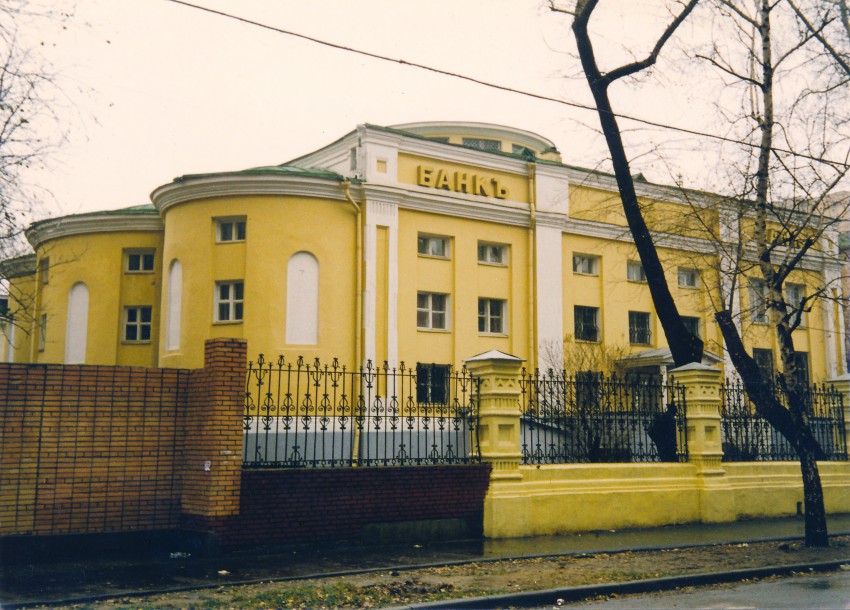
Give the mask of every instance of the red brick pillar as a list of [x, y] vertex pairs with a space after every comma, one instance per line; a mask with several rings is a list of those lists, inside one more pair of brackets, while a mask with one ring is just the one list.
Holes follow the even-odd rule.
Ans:
[[182, 477], [182, 509], [184, 525], [187, 529], [217, 533], [224, 525], [227, 517], [238, 514], [240, 505], [242, 450], [242, 418], [243, 414], [246, 370], [246, 340], [220, 338], [207, 340], [205, 344], [205, 366], [191, 372], [184, 423], [185, 428]]

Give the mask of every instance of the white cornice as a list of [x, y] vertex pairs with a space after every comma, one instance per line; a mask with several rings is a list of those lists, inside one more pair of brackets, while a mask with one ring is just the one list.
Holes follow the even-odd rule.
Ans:
[[344, 201], [345, 198], [337, 180], [297, 176], [257, 175], [226, 175], [196, 178], [183, 182], [176, 182], [156, 188], [150, 196], [155, 207], [162, 213], [171, 206], [199, 199], [244, 196], [279, 196], [317, 198]]
[[119, 215], [113, 212], [101, 214], [87, 214], [83, 216], [70, 216], [39, 222], [31, 226], [26, 232], [26, 236], [33, 248], [37, 249], [47, 241], [58, 238], [86, 234], [120, 232], [164, 232], [164, 226], [162, 220], [159, 216], [151, 214], [141, 215]]
[[431, 189], [412, 185], [396, 186], [386, 186], [370, 184], [363, 184], [358, 191], [368, 200], [395, 201], [400, 208], [450, 216], [518, 226], [528, 226], [529, 218], [528, 206], [524, 204], [513, 204], [491, 198], [475, 197], [461, 193]]
[[36, 270], [36, 254], [28, 254], [17, 257], [0, 261], [0, 277], [7, 280], [35, 274]]

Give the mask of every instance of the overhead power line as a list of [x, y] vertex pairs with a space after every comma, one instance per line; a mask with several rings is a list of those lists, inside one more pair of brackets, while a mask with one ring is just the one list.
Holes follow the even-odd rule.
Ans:
[[[395, 58], [332, 42], [304, 34], [281, 28], [182, 0], [167, 0], [167, 1], [293, 37], [301, 39], [331, 48], [356, 54], [378, 60], [411, 67], [465, 81], [493, 89], [596, 113], [598, 109], [593, 106], [518, 89], [470, 76], [399, 58]], [[653, 127], [745, 146], [756, 149], [760, 145], [729, 137], [679, 126], [671, 125], [621, 113], [611, 113], [617, 118]], [[849, 163], [797, 152], [774, 146], [774, 151], [840, 168], [850, 169]]]

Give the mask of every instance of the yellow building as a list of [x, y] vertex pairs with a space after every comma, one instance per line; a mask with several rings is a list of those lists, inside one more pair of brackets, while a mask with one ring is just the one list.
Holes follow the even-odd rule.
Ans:
[[[4, 358], [18, 361], [201, 367], [204, 339], [221, 336], [246, 338], [251, 353], [329, 358], [348, 364], [377, 361], [457, 365], [473, 355], [493, 349], [523, 357], [531, 367], [612, 366], [662, 370], [671, 360], [621, 209], [613, 175], [563, 164], [552, 141], [524, 130], [479, 123], [433, 122], [384, 127], [363, 125], [322, 149], [281, 165], [231, 172], [183, 176], [153, 191], [151, 205], [36, 222], [27, 232], [36, 256], [8, 261], [8, 317], [14, 315], [16, 332], [5, 334]], [[712, 195], [637, 180], [636, 187], [649, 217], [677, 304], [691, 328], [705, 340], [708, 362], [722, 362], [724, 350], [712, 316], [724, 265], [715, 243], [703, 238], [703, 226], [723, 226], [723, 212]], [[843, 313], [833, 301], [826, 301], [807, 315], [794, 337], [814, 382], [844, 374]], [[755, 280], [739, 292], [738, 307], [747, 342], [763, 364], [777, 360], [774, 334], [759, 312], [762, 290]], [[824, 249], [811, 254], [789, 284], [803, 295], [841, 275], [837, 254]]]

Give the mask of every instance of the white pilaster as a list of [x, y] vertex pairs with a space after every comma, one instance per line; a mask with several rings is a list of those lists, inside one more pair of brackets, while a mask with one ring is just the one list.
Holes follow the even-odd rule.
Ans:
[[537, 345], [537, 365], [542, 369], [550, 367], [557, 370], [563, 369], [563, 342], [564, 338], [563, 319], [563, 272], [562, 233], [559, 228], [538, 225], [536, 232], [536, 263]]
[[836, 265], [827, 265], [824, 270], [824, 282], [828, 289], [827, 295], [833, 298], [822, 299], [821, 304], [823, 313], [824, 327], [825, 355], [827, 366], [827, 374], [829, 378], [837, 377], [842, 374], [842, 370], [845, 366], [845, 335], [846, 329], [843, 309], [839, 304], [836, 320], [835, 309], [836, 302], [840, 303], [841, 289], [840, 291], [842, 269]]
[[[376, 355], [376, 337], [377, 323], [376, 314], [378, 299], [386, 299], [387, 307], [386, 333], [387, 337], [387, 359], [391, 366], [398, 364], [398, 284], [399, 280], [398, 263], [398, 202], [383, 198], [378, 200], [367, 193], [364, 247], [365, 271], [363, 314], [364, 314], [364, 359], [371, 359], [374, 363]], [[385, 294], [377, 294], [377, 258], [376, 244], [378, 227], [388, 227], [387, 289]]]

